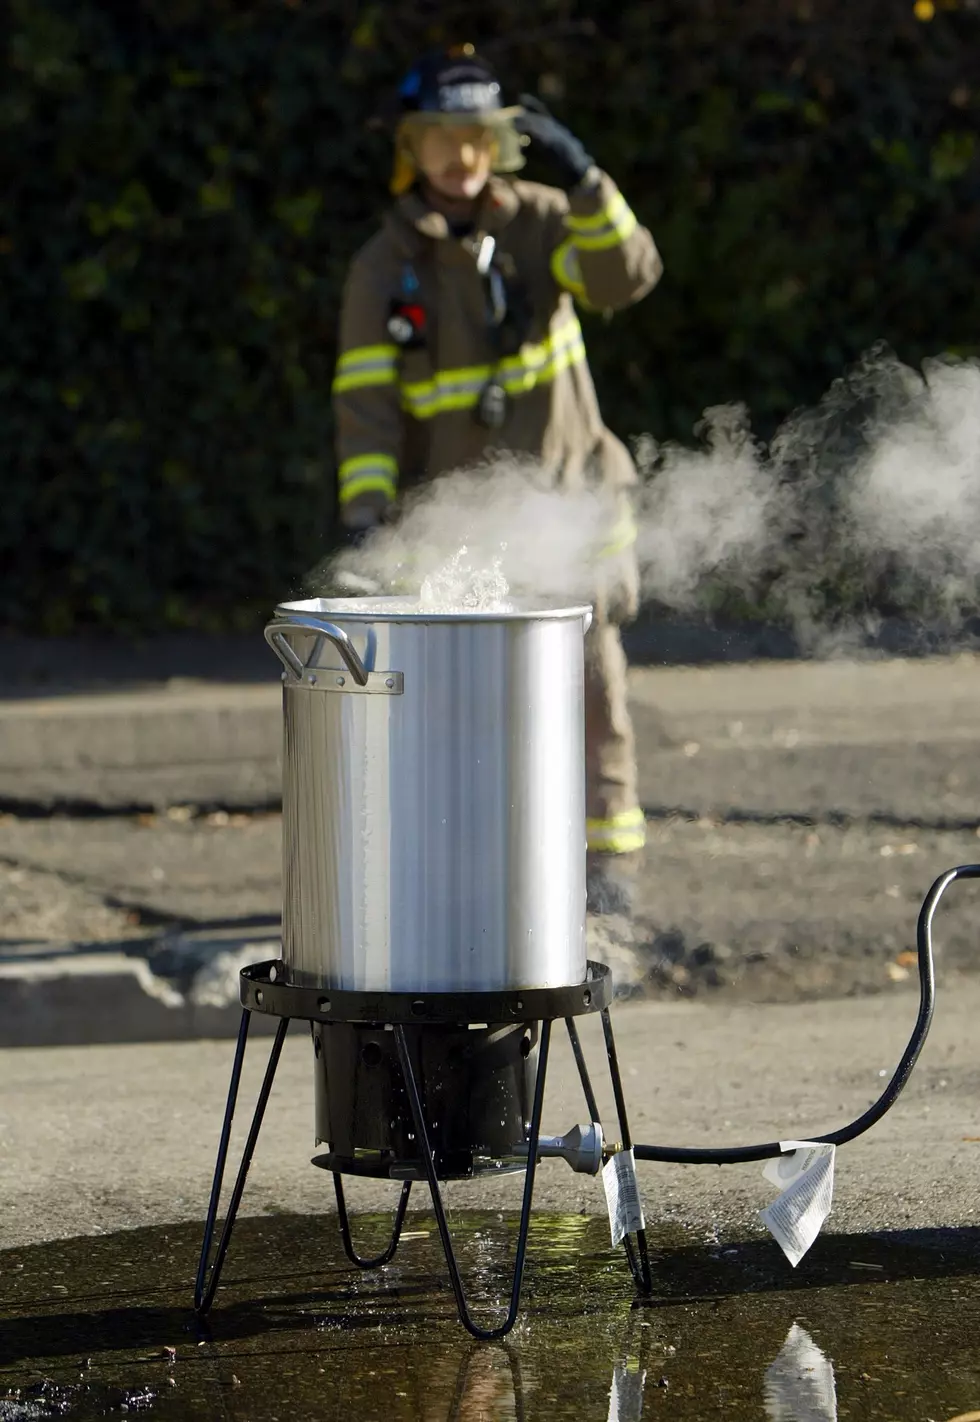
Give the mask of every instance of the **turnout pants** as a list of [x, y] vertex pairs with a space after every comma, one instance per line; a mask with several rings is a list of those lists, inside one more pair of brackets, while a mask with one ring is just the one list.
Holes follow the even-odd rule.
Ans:
[[627, 854], [640, 850], [645, 842], [644, 816], [638, 800], [634, 734], [627, 701], [627, 664], [617, 624], [597, 618], [585, 638], [585, 715], [587, 846], [590, 853]]

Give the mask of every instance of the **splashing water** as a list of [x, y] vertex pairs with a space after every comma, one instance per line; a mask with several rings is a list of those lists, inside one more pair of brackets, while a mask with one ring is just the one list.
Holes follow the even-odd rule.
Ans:
[[508, 601], [509, 585], [498, 557], [487, 566], [473, 567], [469, 559], [469, 548], [463, 544], [449, 560], [422, 580], [419, 599], [419, 612], [450, 613], [458, 611], [474, 611], [488, 613], [504, 613], [513, 611], [513, 604]]

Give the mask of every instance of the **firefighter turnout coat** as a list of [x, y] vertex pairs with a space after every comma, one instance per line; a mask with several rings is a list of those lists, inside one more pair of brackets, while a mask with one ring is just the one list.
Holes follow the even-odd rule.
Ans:
[[[413, 190], [388, 211], [383, 227], [354, 258], [343, 295], [338, 362], [333, 389], [341, 509], [393, 499], [420, 481], [479, 464], [491, 452], [532, 456], [564, 488], [596, 483], [625, 492], [637, 477], [628, 449], [602, 424], [576, 308], [614, 312], [642, 298], [657, 282], [663, 268], [652, 236], [638, 221], [612, 180], [595, 168], [572, 194], [520, 180], [491, 178], [471, 230], [462, 237]], [[635, 575], [629, 520], [621, 548], [610, 548], [631, 571], [616, 580], [631, 589], [615, 610], [600, 592], [586, 650], [586, 756], [588, 843], [596, 851], [629, 852], [644, 844], [643, 819], [637, 800], [633, 737], [626, 700], [626, 666], [615, 621], [635, 610]], [[499, 328], [491, 321], [492, 293], [477, 257], [487, 236], [493, 239], [493, 260], [507, 293], [508, 317]], [[501, 421], [494, 428], [479, 417], [489, 384], [502, 399]]]
[[[479, 463], [490, 448], [534, 456], [566, 487], [590, 478], [619, 487], [631, 484], [636, 476], [627, 450], [602, 423], [574, 303], [600, 311], [621, 309], [645, 295], [659, 279], [661, 264], [654, 242], [610, 179], [599, 173], [593, 186], [572, 193], [517, 180], [490, 179], [472, 239], [456, 241], [446, 220], [412, 191], [388, 212], [383, 228], [354, 258], [343, 297], [338, 364], [333, 388], [341, 506], [368, 492], [393, 497], [418, 481]], [[474, 248], [485, 234], [494, 238], [503, 276], [526, 310], [520, 348], [501, 354], [488, 319], [486, 286], [477, 269]], [[507, 394], [506, 416], [500, 429], [487, 429], [475, 416], [483, 390], [493, 376]], [[407, 311], [413, 335], [400, 345], [388, 333], [393, 311]]]

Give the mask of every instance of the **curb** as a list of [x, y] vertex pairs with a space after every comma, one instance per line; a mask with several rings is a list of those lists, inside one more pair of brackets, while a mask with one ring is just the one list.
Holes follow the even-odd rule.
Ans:
[[[0, 959], [0, 1048], [151, 1042], [235, 1037], [241, 1016], [237, 974], [244, 965], [280, 956], [279, 938], [242, 936], [233, 932], [205, 931], [163, 935], [153, 939], [101, 945], [53, 945], [45, 950], [14, 951]], [[276, 1022], [255, 1013], [252, 1031], [272, 1032]]]
[[[244, 966], [281, 956], [281, 939], [257, 931], [251, 937], [233, 929], [203, 929], [117, 943], [15, 948], [0, 958], [0, 1049], [235, 1038], [240, 1024], [239, 973]], [[589, 921], [589, 954], [606, 962], [613, 971], [616, 998], [628, 997], [641, 986], [647, 966], [630, 946], [629, 924], [615, 917]], [[276, 1018], [253, 1012], [250, 1032], [272, 1033], [278, 1023]]]
[[49, 812], [62, 808], [123, 812], [186, 803], [235, 809], [265, 808], [279, 804], [281, 789], [281, 690], [278, 683], [268, 686], [236, 685], [64, 696], [0, 702], [0, 806], [9, 811]]

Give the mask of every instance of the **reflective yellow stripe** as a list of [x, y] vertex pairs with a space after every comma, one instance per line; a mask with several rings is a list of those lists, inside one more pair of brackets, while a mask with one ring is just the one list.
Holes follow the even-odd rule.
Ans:
[[595, 236], [576, 235], [576, 247], [581, 252], [606, 250], [622, 244], [633, 234], [638, 224], [635, 215], [627, 209], [626, 214], [614, 225]]
[[566, 349], [555, 352], [545, 367], [534, 373], [532, 379], [525, 373], [517, 373], [503, 381], [505, 390], [510, 394], [518, 394], [525, 393], [537, 385], [551, 383], [560, 374], [574, 365], [585, 361], [586, 353], [584, 342], [580, 339]]
[[570, 214], [565, 219], [565, 225], [573, 235], [577, 249], [581, 252], [608, 250], [627, 240], [637, 228], [637, 220], [621, 193], [617, 192], [600, 212], [586, 217], [580, 217]]
[[333, 381], [332, 390], [334, 394], [339, 394], [356, 389], [375, 386], [394, 385], [397, 379], [397, 373], [394, 368], [388, 369], [379, 368], [375, 370], [354, 371], [337, 375]]
[[645, 830], [633, 832], [624, 832], [613, 834], [594, 836], [590, 834], [587, 838], [587, 850], [594, 853], [623, 854], [635, 852], [644, 848], [646, 841]]
[[636, 542], [638, 534], [637, 525], [631, 511], [622, 515], [610, 532], [609, 542], [599, 549], [599, 558], [611, 557], [626, 550]]
[[638, 808], [606, 819], [590, 819], [586, 820], [587, 848], [595, 852], [615, 853], [630, 853], [642, 848], [646, 842], [645, 819], [642, 809]]
[[454, 369], [436, 372], [431, 380], [401, 385], [402, 406], [417, 419], [428, 419], [445, 412], [475, 407], [487, 381], [495, 371], [508, 394], [517, 395], [554, 380], [563, 370], [587, 358], [578, 320], [573, 317], [541, 343], [524, 346], [518, 355], [504, 359], [497, 368], [490, 365]]
[[504, 359], [501, 367], [514, 369], [543, 363], [553, 351], [577, 337], [581, 338], [581, 327], [576, 317], [571, 316], [566, 322], [548, 335], [545, 340], [535, 345], [525, 345], [518, 355]]
[[354, 474], [360, 473], [366, 470], [382, 470], [388, 473], [393, 477], [397, 475], [397, 461], [391, 456], [377, 452], [349, 458], [341, 462], [339, 470], [339, 477], [342, 482]]
[[343, 353], [339, 359], [332, 388], [334, 395], [355, 389], [396, 383], [398, 348], [392, 344], [384, 344], [353, 348]]
[[391, 343], [352, 348], [343, 353], [338, 360], [338, 370], [343, 370], [352, 365], [357, 365], [384, 360], [394, 362], [398, 354], [398, 347]]
[[479, 394], [492, 372], [491, 365], [461, 368], [438, 372], [428, 381], [402, 384], [401, 395], [403, 407], [417, 418], [428, 418], [448, 410], [468, 408], [476, 404]]
[[565, 224], [570, 231], [587, 233], [596, 231], [608, 226], [615, 226], [630, 211], [623, 195], [617, 191], [606, 205], [598, 212], [592, 215], [582, 216], [569, 213], [565, 219]]
[[366, 475], [351, 480], [342, 486], [339, 495], [339, 501], [341, 505], [345, 505], [364, 493], [373, 492], [383, 493], [389, 500], [395, 500], [397, 492], [394, 480], [389, 476], [379, 474], [377, 475]]
[[585, 291], [574, 238], [570, 236], [556, 248], [551, 257], [551, 271], [556, 283], [576, 297], [584, 297]]
[[391, 499], [396, 497], [397, 463], [395, 459], [385, 454], [377, 453], [353, 457], [341, 462], [338, 472], [340, 486], [339, 499], [341, 504], [345, 504], [364, 492], [383, 492]]
[[517, 393], [522, 389], [532, 389], [537, 384], [550, 379], [573, 362], [566, 357], [573, 354], [575, 361], [585, 358], [584, 342], [578, 320], [572, 317], [544, 342], [534, 346], [526, 346], [518, 356], [508, 358], [501, 362], [500, 371], [505, 387], [509, 393]]

